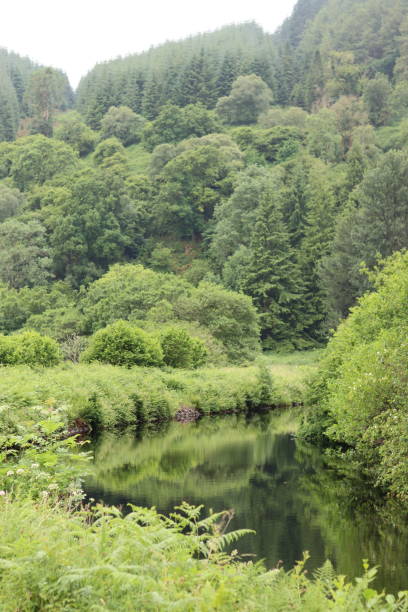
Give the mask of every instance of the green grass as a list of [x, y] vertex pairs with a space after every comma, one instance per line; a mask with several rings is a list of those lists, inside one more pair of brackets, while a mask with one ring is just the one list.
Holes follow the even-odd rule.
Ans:
[[266, 366], [272, 375], [276, 390], [277, 396], [281, 398], [282, 404], [289, 405], [293, 403], [302, 403], [307, 382], [312, 375], [317, 371], [319, 360], [323, 352], [322, 348], [306, 351], [297, 351], [290, 353], [279, 353], [265, 352], [257, 361]]
[[194, 407], [204, 414], [227, 412], [240, 412], [247, 409], [281, 402], [279, 397], [270, 397], [269, 381], [262, 379], [263, 373], [258, 366], [202, 369], [191, 371], [135, 367], [131, 369], [115, 366], [95, 364], [83, 364], [75, 365], [67, 363], [53, 368], [8, 367], [2, 368], [0, 378], [0, 404], [18, 408], [39, 405], [51, 410], [64, 410], [68, 419], [81, 417], [91, 423], [95, 429], [102, 428], [109, 429], [137, 424], [139, 420], [155, 421], [169, 418], [182, 406]]
[[[65, 363], [53, 368], [3, 367], [0, 371], [0, 404], [16, 408], [20, 407], [39, 406], [49, 410], [62, 410], [69, 421], [80, 416], [90, 422], [95, 429], [103, 428], [110, 429], [136, 424], [141, 420], [153, 421], [167, 419], [174, 415], [180, 407], [191, 406], [203, 414], [212, 414], [228, 412], [241, 412], [259, 407], [301, 403], [306, 379], [313, 372], [318, 352], [287, 355], [266, 355], [261, 357], [258, 364], [244, 367], [204, 368], [193, 371], [135, 367], [130, 369], [122, 367], [97, 364], [77, 364]], [[272, 381], [264, 378], [267, 370], [272, 374]]]

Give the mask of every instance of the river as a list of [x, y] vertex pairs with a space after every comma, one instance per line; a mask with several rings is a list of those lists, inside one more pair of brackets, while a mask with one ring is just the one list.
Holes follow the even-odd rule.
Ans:
[[87, 496], [124, 508], [129, 503], [148, 507], [153, 506], [166, 515], [183, 500], [195, 505], [205, 504], [205, 511], [233, 510], [231, 529], [253, 529], [257, 534], [244, 536], [235, 546], [244, 559], [264, 560], [269, 568], [281, 564], [288, 569], [308, 551], [311, 556], [306, 568], [311, 572], [329, 558], [339, 573], [352, 577], [362, 574], [362, 558], [379, 567], [375, 586], [393, 591], [408, 587], [408, 522], [406, 510], [394, 502], [387, 502], [368, 484], [351, 475], [340, 477], [337, 471], [328, 467], [320, 450], [295, 438], [299, 417], [293, 409], [250, 416], [228, 416], [203, 419], [196, 423], [184, 424], [172, 422], [158, 428], [140, 431], [138, 435], [128, 432], [119, 436], [105, 433], [93, 442], [94, 474], [84, 483]]

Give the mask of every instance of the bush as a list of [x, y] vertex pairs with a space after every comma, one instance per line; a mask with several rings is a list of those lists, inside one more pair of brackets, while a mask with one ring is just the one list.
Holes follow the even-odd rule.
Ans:
[[163, 352], [163, 359], [165, 364], [177, 368], [195, 368], [205, 363], [207, 352], [204, 344], [201, 340], [192, 338], [185, 330], [178, 328], [170, 328], [161, 334], [160, 341]]
[[110, 364], [131, 367], [137, 365], [155, 366], [160, 365], [163, 361], [163, 354], [160, 346], [153, 336], [123, 320], [119, 320], [94, 334], [90, 341], [89, 345], [82, 357], [83, 362], [90, 362], [97, 361]]
[[32, 366], [36, 365], [49, 366], [57, 365], [61, 358], [60, 350], [56, 341], [46, 336], [43, 336], [36, 332], [32, 331], [26, 331], [13, 336], [0, 336], [0, 363], [4, 365], [28, 365]]

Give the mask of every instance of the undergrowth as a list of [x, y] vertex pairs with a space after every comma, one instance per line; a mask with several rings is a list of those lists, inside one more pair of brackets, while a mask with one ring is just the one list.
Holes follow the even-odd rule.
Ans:
[[325, 612], [329, 610], [349, 612], [368, 610], [396, 612], [408, 610], [407, 595], [402, 593], [397, 597], [378, 593], [369, 586], [376, 570], [364, 567], [364, 575], [353, 583], [335, 574], [329, 562], [309, 580], [302, 560], [290, 573], [280, 569], [268, 571], [260, 564], [238, 562], [236, 550], [230, 556], [222, 551], [225, 545], [233, 543], [239, 536], [239, 532], [224, 533], [225, 517], [224, 512], [204, 519], [200, 517], [201, 508], [195, 508], [183, 503], [169, 519], [158, 515], [155, 510], [135, 507], [124, 518], [116, 509], [99, 506], [93, 511], [68, 512], [62, 503], [51, 506], [47, 501], [37, 505], [27, 500], [12, 503], [3, 497], [1, 501], [0, 526], [0, 609], [4, 612], [32, 612], [41, 610], [64, 611], [156, 611], [179, 610], [184, 612], [209, 611], [296, 611]]

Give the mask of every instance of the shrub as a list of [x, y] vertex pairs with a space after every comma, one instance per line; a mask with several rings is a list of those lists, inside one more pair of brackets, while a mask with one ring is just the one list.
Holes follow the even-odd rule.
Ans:
[[35, 365], [50, 366], [56, 365], [61, 359], [60, 349], [56, 341], [49, 337], [40, 335], [39, 333], [32, 331], [26, 331], [13, 336], [0, 336], [0, 363], [4, 365], [19, 365], [21, 364], [33, 366]]
[[140, 329], [123, 320], [119, 320], [94, 334], [90, 341], [89, 346], [83, 355], [82, 360], [86, 362], [90, 362], [97, 361], [110, 364], [131, 367], [135, 365], [157, 366], [161, 364], [163, 360], [163, 354], [160, 346], [157, 340], [152, 336]]
[[185, 330], [178, 328], [171, 328], [160, 334], [160, 342], [162, 347], [164, 363], [172, 367], [181, 368], [195, 368], [205, 363], [207, 353], [204, 344], [201, 340], [192, 338]]
[[14, 364], [14, 343], [12, 337], [8, 336], [0, 335], [0, 364], [5, 365], [10, 365]]

